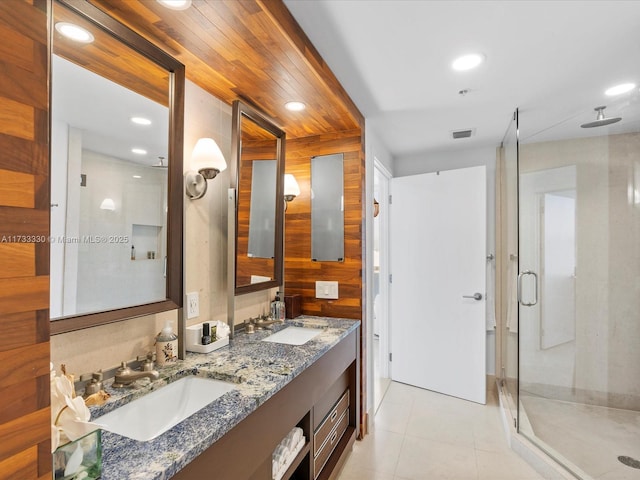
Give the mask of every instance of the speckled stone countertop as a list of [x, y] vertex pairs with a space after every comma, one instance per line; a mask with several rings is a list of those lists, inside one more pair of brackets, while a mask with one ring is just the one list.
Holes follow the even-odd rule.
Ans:
[[[188, 353], [186, 359], [169, 366], [157, 367], [161, 378], [151, 383], [147, 379], [137, 382], [143, 386], [135, 389], [111, 389], [112, 380], [105, 382], [105, 390], [112, 395], [110, 399], [103, 407], [91, 407], [91, 420], [100, 423], [99, 416], [184, 376], [195, 375], [219, 379], [235, 383], [237, 388], [219, 398], [155, 439], [147, 442], [141, 442], [103, 430], [102, 438], [103, 450], [103, 480], [145, 480], [170, 478], [214, 443], [338, 343], [359, 325], [359, 321], [331, 318], [301, 316], [282, 325], [275, 325], [274, 331], [260, 330], [253, 334], [239, 333], [227, 346], [208, 354]], [[324, 329], [322, 333], [305, 344], [298, 346], [260, 341], [265, 337], [290, 325]]]

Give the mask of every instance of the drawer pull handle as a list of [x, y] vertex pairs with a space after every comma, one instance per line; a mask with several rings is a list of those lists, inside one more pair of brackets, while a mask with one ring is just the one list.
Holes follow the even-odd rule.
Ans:
[[331, 419], [330, 420], [332, 424], [336, 419], [337, 417], [337, 409], [336, 409], [332, 412], [331, 417]]
[[339, 432], [335, 431], [332, 436], [330, 442], [331, 445], [333, 445], [337, 438]]

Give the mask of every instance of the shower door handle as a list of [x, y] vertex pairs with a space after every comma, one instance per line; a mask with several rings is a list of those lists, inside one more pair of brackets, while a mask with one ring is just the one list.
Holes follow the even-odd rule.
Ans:
[[[536, 305], [538, 302], [538, 277], [536, 273], [530, 270], [525, 270], [518, 275], [517, 290], [517, 299], [520, 304], [528, 307]], [[534, 277], [534, 300], [530, 303], [526, 303], [522, 301], [522, 280], [526, 275], [530, 275]]]

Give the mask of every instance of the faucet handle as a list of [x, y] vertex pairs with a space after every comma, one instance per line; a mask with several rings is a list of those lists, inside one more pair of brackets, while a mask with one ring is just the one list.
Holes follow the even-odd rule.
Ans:
[[120, 374], [130, 372], [131, 370], [128, 366], [126, 361], [122, 361], [121, 364], [121, 366], [117, 369], [116, 374]]
[[142, 366], [142, 370], [145, 371], [150, 371], [154, 370], [153, 353], [154, 352], [150, 352], [146, 354], [146, 359], [144, 362]]
[[92, 378], [90, 382], [85, 386], [85, 390], [83, 396], [85, 398], [89, 396], [98, 392], [103, 389], [103, 373], [100, 369], [100, 371], [92, 373]]

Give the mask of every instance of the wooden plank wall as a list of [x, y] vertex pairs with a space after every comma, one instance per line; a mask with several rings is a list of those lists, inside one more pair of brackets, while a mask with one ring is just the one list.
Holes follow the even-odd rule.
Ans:
[[[363, 306], [364, 230], [365, 169], [364, 138], [361, 129], [295, 139], [287, 138], [285, 172], [293, 174], [298, 182], [301, 192], [288, 206], [285, 215], [285, 294], [301, 294], [303, 314], [358, 319], [362, 321], [360, 332], [360, 438], [366, 434], [368, 421], [365, 413], [367, 383], [366, 374], [366, 339], [367, 331]], [[311, 178], [311, 156], [344, 153], [344, 196], [345, 262], [311, 262], [311, 197], [310, 192]], [[339, 300], [315, 299], [315, 284], [316, 280], [339, 281]]]
[[0, 479], [51, 479], [49, 386], [49, 243], [49, 222], [48, 69], [47, 0], [1, 0], [0, 5], [0, 105], [0, 329], [0, 396], [2, 403], [0, 410]]
[[[285, 217], [285, 290], [287, 294], [302, 294], [303, 314], [358, 319], [363, 319], [362, 296], [363, 203], [364, 191], [364, 156], [362, 152], [363, 141], [359, 130], [295, 139], [287, 139], [285, 172], [294, 174], [302, 193], [288, 205]], [[310, 192], [311, 156], [344, 153], [344, 196], [345, 262], [311, 262], [311, 197]], [[315, 280], [339, 281], [339, 300], [315, 299]]]

